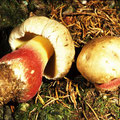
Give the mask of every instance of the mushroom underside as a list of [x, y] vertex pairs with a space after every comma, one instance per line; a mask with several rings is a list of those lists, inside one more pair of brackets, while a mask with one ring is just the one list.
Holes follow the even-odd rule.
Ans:
[[13, 51], [14, 50], [20, 47], [25, 43], [26, 43], [34, 37], [38, 35], [48, 39], [51, 43], [54, 49], [54, 53], [52, 58], [49, 61], [45, 69], [43, 76], [47, 78], [47, 79], [51, 79], [55, 80], [63, 77], [68, 73], [74, 59], [75, 51], [74, 47], [74, 43], [70, 34], [68, 30], [65, 26], [58, 22], [52, 19], [48, 19], [47, 17], [41, 16], [33, 16], [24, 21], [22, 24], [13, 29], [10, 35], [9, 40], [10, 45]]
[[[55, 53], [54, 53], [49, 60], [45, 68], [44, 73], [46, 75], [50, 77], [48, 78], [53, 78], [55, 76], [56, 72], [54, 71], [56, 71], [55, 60]], [[27, 42], [32, 39], [36, 36], [38, 36], [38, 35], [34, 33], [26, 32], [24, 36], [24, 37], [19, 38], [17, 41], [18, 42], [19, 40], [20, 46], [18, 48]]]

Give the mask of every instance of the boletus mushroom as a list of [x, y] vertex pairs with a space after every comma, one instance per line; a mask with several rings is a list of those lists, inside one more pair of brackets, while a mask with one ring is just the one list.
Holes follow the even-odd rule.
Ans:
[[77, 62], [77, 66], [78, 70], [84, 78], [93, 83], [94, 83], [95, 87], [100, 90], [103, 91], [109, 91], [116, 90], [120, 85], [120, 37], [104, 36], [106, 37], [102, 37], [94, 39], [90, 41], [84, 46], [83, 47], [79, 55], [78, 54]]
[[55, 80], [64, 77], [68, 72], [72, 64], [74, 57], [75, 53], [74, 44], [71, 36], [68, 30], [65, 26], [60, 23], [56, 21], [43, 16], [33, 16], [24, 21], [22, 24], [17, 27], [13, 29], [10, 35], [9, 40], [10, 45], [13, 51], [10, 53], [4, 56], [0, 59], [0, 102], [2, 103], [6, 103], [10, 101], [11, 100], [15, 99], [19, 102], [25, 102], [33, 98], [38, 91], [41, 85], [42, 81], [42, 76], [46, 77], [47, 79], [51, 79]]

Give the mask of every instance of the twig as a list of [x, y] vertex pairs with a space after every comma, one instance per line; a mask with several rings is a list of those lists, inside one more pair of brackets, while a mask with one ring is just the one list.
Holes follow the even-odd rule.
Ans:
[[86, 115], [84, 109], [82, 112], [86, 120], [88, 120], [88, 119]]
[[64, 21], [62, 17], [62, 9], [67, 5], [63, 5], [65, 6], [60, 7], [60, 19], [65, 26], [67, 27], [67, 25]]
[[44, 108], [48, 106], [50, 104], [56, 101], [56, 100], [60, 100], [58, 98], [54, 98], [52, 101], [51, 99], [48, 101], [51, 101], [47, 103], [41, 108]]
[[85, 100], [85, 102], [92, 111], [94, 114], [97, 120], [100, 120], [97, 115], [93, 108], [89, 105], [91, 104], [88, 104]]

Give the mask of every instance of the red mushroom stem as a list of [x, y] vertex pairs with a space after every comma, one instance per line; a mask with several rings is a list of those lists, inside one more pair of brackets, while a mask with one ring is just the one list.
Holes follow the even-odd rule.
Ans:
[[[2, 74], [7, 71], [9, 72], [5, 73], [2, 77], [0, 74], [0, 79], [1, 85], [0, 83], [0, 88], [3, 87], [3, 89], [0, 89], [0, 101], [5, 102], [7, 102], [11, 100], [12, 99], [16, 99], [20, 102], [25, 102], [29, 100], [33, 97], [35, 96], [41, 85], [42, 81], [42, 76], [46, 65], [49, 59], [52, 55], [54, 51], [52, 46], [48, 39], [44, 38], [41, 36], [37, 36], [31, 40], [17, 50], [14, 51], [6, 55], [2, 58], [0, 60], [0, 66], [4, 66], [3, 72]], [[9, 87], [9, 84], [13, 84], [14, 87]], [[6, 86], [10, 88], [10, 89], [5, 90]], [[11, 79], [12, 76], [13, 78], [12, 83], [10, 79]], [[10, 94], [11, 94], [9, 97], [5, 95]], [[3, 80], [3, 76], [4, 76], [5, 80]], [[10, 77], [5, 77], [8, 76]], [[5, 81], [7, 82], [4, 82]], [[14, 81], [16, 82], [13, 82]]]
[[118, 89], [118, 88], [120, 85], [120, 78], [116, 78], [112, 80], [107, 83], [99, 84], [95, 83], [97, 84], [94, 84], [96, 88], [101, 90], [102, 91], [112, 91]]

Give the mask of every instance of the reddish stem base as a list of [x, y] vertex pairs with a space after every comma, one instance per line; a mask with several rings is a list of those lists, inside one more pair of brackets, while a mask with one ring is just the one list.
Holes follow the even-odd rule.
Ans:
[[94, 84], [97, 89], [104, 91], [112, 91], [118, 89], [118, 88], [120, 85], [120, 78], [115, 78], [117, 79], [114, 79], [107, 83], [101, 84]]
[[[17, 88], [18, 86], [20, 87], [19, 90], [21, 91], [17, 91], [20, 93], [19, 96], [17, 96], [18, 101], [21, 102], [25, 102], [29, 100], [35, 96], [38, 91], [40, 87], [42, 82], [42, 77], [43, 71], [41, 57], [39, 54], [39, 58], [37, 54], [34, 50], [33, 50], [29, 48], [21, 48], [13, 52], [8, 54], [1, 59], [0, 62], [2, 62], [9, 63], [10, 61], [10, 66], [14, 66], [15, 69], [13, 71], [19, 66], [21, 65], [21, 68], [22, 68], [24, 69], [20, 69], [20, 66], [18, 69], [20, 71], [16, 71], [20, 74], [22, 70], [22, 73], [24, 73], [24, 75], [19, 75], [19, 77], [20, 77], [18, 81], [19, 82], [21, 82], [25, 84], [22, 86], [20, 86], [19, 83], [18, 84]], [[17, 62], [18, 66], [13, 64], [15, 63], [16, 64]], [[16, 77], [18, 77], [17, 75], [16, 75], [15, 73]]]

